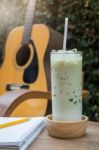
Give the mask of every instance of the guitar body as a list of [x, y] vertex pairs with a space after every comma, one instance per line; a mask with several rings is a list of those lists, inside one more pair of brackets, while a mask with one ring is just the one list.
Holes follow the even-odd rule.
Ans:
[[[6, 88], [7, 84], [12, 84], [10, 83], [17, 84], [27, 84], [29, 85], [29, 89], [33, 90], [42, 91], [47, 91], [47, 84], [45, 71], [44, 64], [44, 58], [49, 42], [50, 36], [50, 32], [48, 27], [42, 24], [37, 24], [39, 25], [34, 25], [34, 27], [32, 29], [31, 39], [34, 43], [36, 49], [38, 62], [39, 66], [38, 67], [38, 72], [37, 79], [33, 82], [28, 84], [28, 83], [24, 82], [23, 78], [26, 66], [19, 67], [16, 62], [16, 56], [20, 46], [21, 46], [22, 37], [23, 33], [24, 27], [19, 27], [13, 30], [9, 35], [7, 41], [5, 55], [4, 61], [0, 69], [0, 86], [1, 84], [0, 90], [0, 94], [2, 94], [6, 92]], [[25, 102], [18, 106], [12, 114], [12, 116], [29, 116], [31, 113], [31, 116], [44, 116], [47, 106], [47, 100], [45, 99], [40, 99], [38, 100], [32, 100]], [[30, 46], [31, 51], [34, 52], [34, 50], [32, 46]], [[33, 58], [34, 57], [32, 57], [31, 62]], [[34, 55], [34, 53], [31, 54]], [[32, 74], [31, 75], [32, 77]]]
[[[3, 63], [0, 68], [0, 93], [1, 95], [8, 91], [20, 88], [27, 88], [33, 91], [40, 91], [45, 92], [51, 89], [50, 82], [50, 52], [53, 49], [57, 49], [55, 50], [62, 48], [62, 36], [58, 33], [49, 28], [45, 25], [43, 24], [39, 24], [33, 25], [33, 18], [35, 10], [36, 4], [36, 0], [29, 0], [28, 3], [26, 17], [24, 27], [18, 27], [12, 30], [9, 35], [7, 40], [4, 59]], [[35, 99], [29, 100], [24, 102], [17, 107], [16, 108], [11, 115], [12, 116], [44, 116], [46, 112], [48, 104], [47, 99]], [[18, 92], [17, 90], [16, 93]]]

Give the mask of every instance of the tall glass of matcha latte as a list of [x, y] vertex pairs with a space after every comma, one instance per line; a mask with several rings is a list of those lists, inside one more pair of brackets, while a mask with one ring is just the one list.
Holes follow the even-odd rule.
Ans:
[[51, 77], [52, 95], [52, 107], [53, 119], [59, 121], [77, 121], [81, 120], [82, 116], [82, 53], [78, 51], [79, 52], [75, 51], [71, 50], [72, 51], [64, 51], [62, 50], [56, 51], [55, 50], [51, 52]]

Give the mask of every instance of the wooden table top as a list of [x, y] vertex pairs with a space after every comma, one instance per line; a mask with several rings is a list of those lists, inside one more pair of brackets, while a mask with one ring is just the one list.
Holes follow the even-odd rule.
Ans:
[[93, 122], [89, 122], [88, 125], [87, 131], [85, 136], [82, 137], [77, 139], [59, 139], [50, 137], [47, 132], [46, 129], [44, 129], [34, 142], [31, 144], [28, 150], [99, 150], [99, 123]]

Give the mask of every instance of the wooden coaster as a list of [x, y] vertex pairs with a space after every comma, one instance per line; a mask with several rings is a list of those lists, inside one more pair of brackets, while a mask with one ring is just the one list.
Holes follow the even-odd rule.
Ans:
[[48, 115], [47, 117], [46, 115], [46, 128], [50, 136], [58, 138], [77, 138], [83, 136], [85, 134], [88, 124], [88, 117], [83, 115], [82, 118], [82, 120], [80, 121], [74, 122], [76, 121], [65, 122], [67, 121], [63, 122], [65, 121], [58, 121], [52, 120], [52, 115]]

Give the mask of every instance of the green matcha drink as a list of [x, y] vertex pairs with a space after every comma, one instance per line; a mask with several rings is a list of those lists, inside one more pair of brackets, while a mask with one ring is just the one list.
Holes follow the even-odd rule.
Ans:
[[52, 51], [51, 54], [51, 76], [52, 94], [52, 108], [53, 118], [54, 120], [67, 121], [76, 121], [81, 120], [82, 114], [82, 56], [81, 52], [68, 51], [64, 51], [60, 50], [61, 51]]

